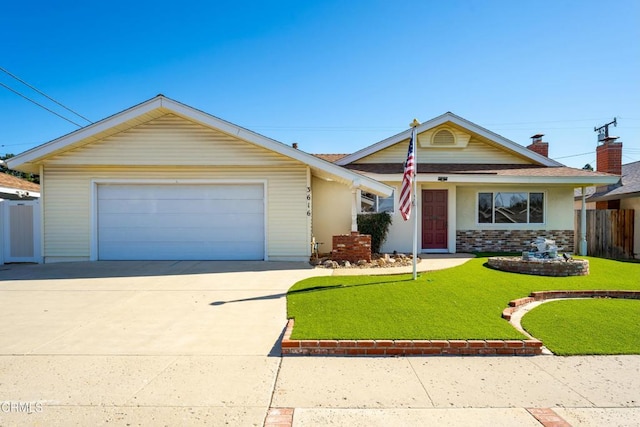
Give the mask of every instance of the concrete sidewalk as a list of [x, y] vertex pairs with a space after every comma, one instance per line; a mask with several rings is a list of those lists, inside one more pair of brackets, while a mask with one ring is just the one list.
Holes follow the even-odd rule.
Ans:
[[[461, 253], [459, 254], [423, 254], [419, 255], [420, 260], [416, 265], [416, 272], [424, 272], [438, 270], [455, 267], [463, 264], [469, 260], [475, 258], [475, 255]], [[341, 268], [333, 270], [333, 276], [339, 276], [370, 275], [380, 275], [405, 274], [413, 272], [413, 266], [403, 266], [401, 267], [377, 268]]]
[[[429, 357], [395, 358], [280, 357], [279, 340], [286, 323], [286, 291], [292, 284], [307, 277], [333, 274], [332, 270], [310, 268], [306, 263], [126, 262], [101, 262], [46, 265], [0, 265], [0, 425], [82, 426], [87, 425], [210, 425], [261, 426], [273, 409], [284, 408], [294, 426], [339, 425], [485, 425], [489, 426], [540, 425], [533, 414], [548, 407], [573, 425], [640, 425], [640, 356], [580, 357]], [[421, 263], [429, 269], [455, 265], [466, 261], [462, 257], [430, 256]]]

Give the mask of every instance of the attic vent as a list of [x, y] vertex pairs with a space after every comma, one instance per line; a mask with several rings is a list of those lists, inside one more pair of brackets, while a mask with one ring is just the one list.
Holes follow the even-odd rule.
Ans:
[[455, 145], [455, 138], [452, 132], [446, 129], [442, 129], [435, 133], [433, 137], [433, 145]]

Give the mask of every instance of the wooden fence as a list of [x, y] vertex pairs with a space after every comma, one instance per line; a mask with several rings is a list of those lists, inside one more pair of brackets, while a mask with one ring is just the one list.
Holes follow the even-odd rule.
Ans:
[[[633, 259], [634, 255], [634, 210], [630, 209], [622, 209], [620, 210], [588, 210], [586, 213], [586, 226], [587, 254], [592, 256], [615, 259]], [[575, 210], [575, 235], [576, 249], [580, 247], [581, 224], [580, 217], [580, 210]]]

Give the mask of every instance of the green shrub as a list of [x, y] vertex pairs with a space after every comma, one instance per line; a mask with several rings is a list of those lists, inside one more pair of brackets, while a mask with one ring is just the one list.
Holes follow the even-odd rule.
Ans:
[[360, 234], [371, 235], [371, 247], [372, 253], [380, 253], [381, 247], [387, 237], [389, 227], [392, 223], [392, 216], [387, 212], [380, 212], [382, 213], [364, 214], [357, 215], [357, 223]]

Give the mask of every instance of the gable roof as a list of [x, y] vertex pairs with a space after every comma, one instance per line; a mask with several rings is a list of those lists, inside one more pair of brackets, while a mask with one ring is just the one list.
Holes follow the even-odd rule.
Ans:
[[394, 189], [384, 184], [287, 145], [168, 98], [162, 95], [156, 97], [54, 140], [48, 142], [7, 160], [8, 168], [29, 172], [39, 173], [39, 164], [45, 159], [118, 133], [169, 113], [174, 114], [207, 127], [215, 129], [239, 139], [298, 161], [310, 167], [314, 175], [339, 182], [383, 196], [389, 196]]
[[[474, 133], [483, 137], [508, 150], [516, 153], [538, 164], [545, 166], [563, 166], [562, 164], [537, 153], [465, 119], [450, 112], [448, 112], [421, 124], [417, 128], [418, 134], [446, 123], [453, 123]], [[410, 138], [411, 134], [411, 128], [400, 133], [342, 158], [334, 163], [341, 165], [346, 165], [389, 147]]]
[[620, 181], [617, 185], [611, 186], [604, 191], [599, 191], [595, 193], [588, 198], [589, 201], [599, 201], [612, 200], [631, 197], [640, 197], [640, 161], [622, 165]]

